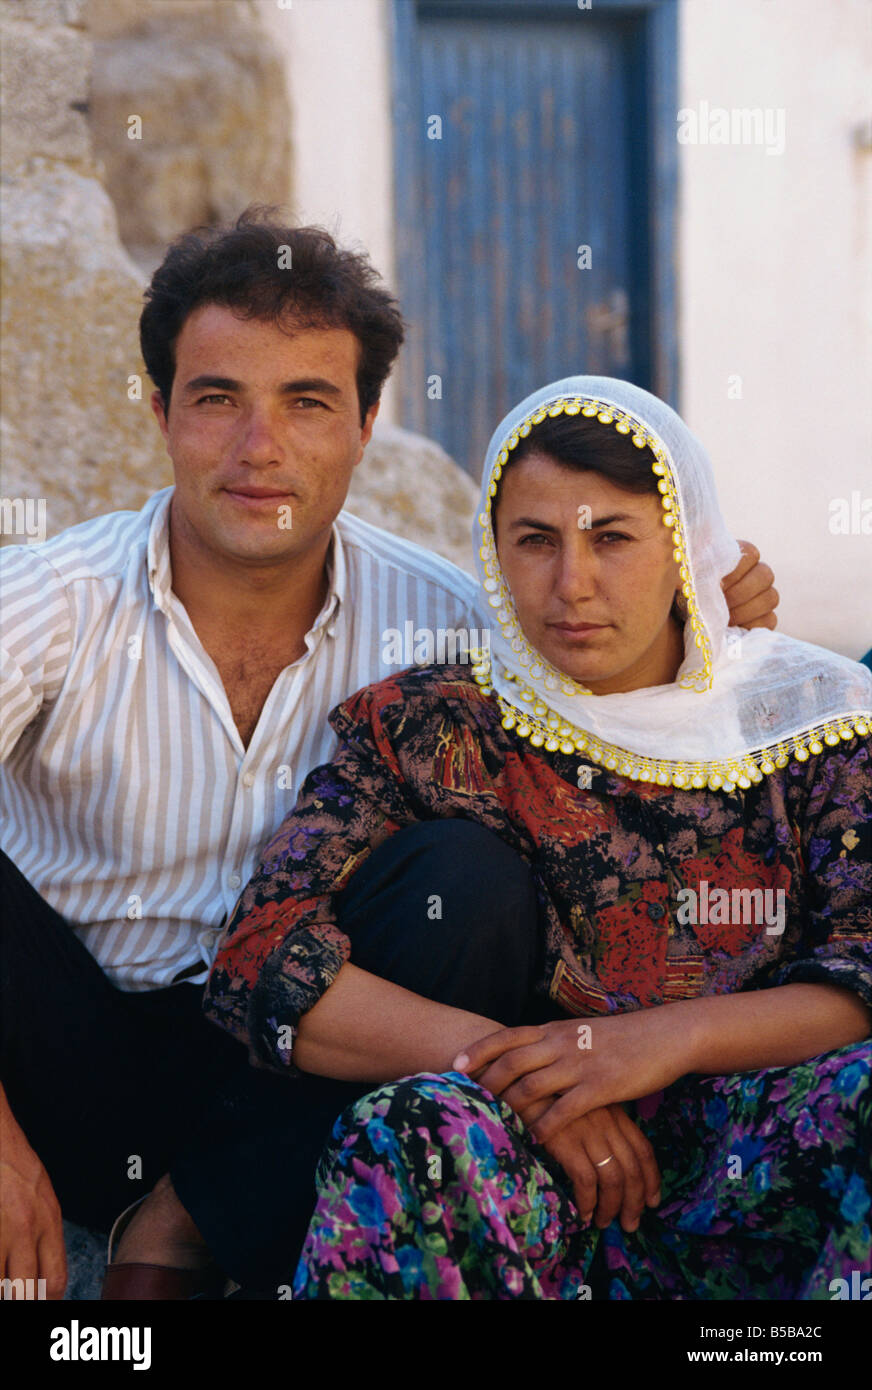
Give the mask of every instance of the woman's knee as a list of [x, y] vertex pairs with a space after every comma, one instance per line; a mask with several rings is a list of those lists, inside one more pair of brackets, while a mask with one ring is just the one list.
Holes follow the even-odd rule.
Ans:
[[500, 1122], [500, 1104], [475, 1082], [457, 1073], [421, 1073], [379, 1086], [346, 1109], [337, 1125], [336, 1134], [345, 1146], [357, 1144], [361, 1138], [378, 1148], [386, 1142], [388, 1134], [402, 1138], [404, 1153], [411, 1147], [429, 1149], [436, 1143], [441, 1150], [447, 1136], [481, 1120]]

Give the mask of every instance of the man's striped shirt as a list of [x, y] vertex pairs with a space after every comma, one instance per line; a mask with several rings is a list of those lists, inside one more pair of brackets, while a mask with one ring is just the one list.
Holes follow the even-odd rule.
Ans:
[[291, 808], [307, 772], [331, 758], [337, 745], [326, 714], [351, 693], [397, 670], [397, 645], [385, 633], [476, 629], [475, 582], [450, 562], [342, 511], [333, 527], [328, 597], [305, 641], [306, 654], [279, 674], [248, 746], [244, 748], [217, 670], [171, 587], [168, 521], [172, 487], [154, 495], [140, 512], [118, 512], [89, 521], [41, 544], [0, 550], [3, 726], [0, 741], [3, 849], [40, 895], [68, 921], [113, 982], [126, 991], [166, 986], [180, 976], [202, 982], [213, 957], [220, 930], [258, 862], [259, 852]]

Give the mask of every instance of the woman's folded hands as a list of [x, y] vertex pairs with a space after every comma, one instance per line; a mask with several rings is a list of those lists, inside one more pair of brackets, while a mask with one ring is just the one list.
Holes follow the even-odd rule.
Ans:
[[[486, 1089], [507, 1102], [529, 1124], [540, 1143], [547, 1144], [566, 1125], [597, 1108], [647, 1096], [665, 1088], [693, 1068], [693, 1039], [673, 1007], [666, 1006], [604, 1017], [562, 1020], [540, 1025], [499, 1030], [476, 1041], [454, 1060], [454, 1069], [470, 1075]], [[531, 1107], [545, 1099], [550, 1102], [532, 1118]]]
[[[563, 1127], [544, 1146], [557, 1161], [571, 1181], [576, 1206], [585, 1227], [593, 1220], [602, 1229], [619, 1216], [623, 1229], [630, 1232], [637, 1228], [645, 1206], [656, 1207], [660, 1200], [660, 1174], [652, 1145], [620, 1104], [614, 1104], [593, 1110]], [[547, 1107], [548, 1102], [541, 1102], [534, 1110]]]
[[539, 1026], [502, 1029], [475, 1042], [456, 1058], [452, 1069], [466, 1073], [513, 1108], [569, 1176], [582, 1220], [604, 1227], [619, 1215], [624, 1230], [635, 1231], [645, 1206], [656, 1206], [660, 1199], [660, 1175], [651, 1144], [619, 1103], [658, 1092], [692, 1069], [688, 1035], [678, 1027], [675, 1012], [667, 1008], [595, 1019], [557, 1021]]

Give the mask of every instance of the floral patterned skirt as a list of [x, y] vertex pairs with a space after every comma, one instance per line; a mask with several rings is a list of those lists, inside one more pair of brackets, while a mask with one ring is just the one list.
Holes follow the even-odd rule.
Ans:
[[616, 1219], [607, 1229], [583, 1228], [565, 1175], [508, 1106], [459, 1073], [414, 1076], [376, 1089], [340, 1116], [316, 1174], [318, 1199], [294, 1282], [294, 1299], [524, 1300], [829, 1299], [869, 1297], [872, 1251], [869, 1220], [872, 1201], [872, 1048], [867, 1040], [797, 1065], [715, 1077], [688, 1076], [667, 1090], [625, 1107], [652, 1143], [663, 1178], [659, 1208], [645, 1209], [637, 1231], [625, 1234]]

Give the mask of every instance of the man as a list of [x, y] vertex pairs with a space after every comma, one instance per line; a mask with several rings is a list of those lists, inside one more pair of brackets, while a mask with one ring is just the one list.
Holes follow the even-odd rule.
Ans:
[[[355, 690], [386, 675], [381, 636], [409, 620], [430, 631], [476, 627], [472, 581], [451, 564], [342, 512], [349, 481], [371, 435], [381, 390], [402, 340], [402, 319], [365, 258], [339, 249], [325, 232], [278, 226], [251, 212], [229, 230], [179, 239], [153, 277], [141, 323], [142, 354], [156, 388], [151, 403], [174, 467], [175, 487], [156, 494], [141, 511], [96, 518], [37, 547], [14, 547], [3, 553], [3, 782], [5, 831], [0, 1116], [0, 1277], [46, 1279], [48, 1296], [61, 1297], [66, 1277], [60, 1213], [105, 1230], [122, 1206], [154, 1189], [130, 1220], [118, 1246], [114, 1297], [187, 1297], [207, 1287], [200, 1234], [227, 1272], [274, 1267], [246, 1263], [251, 1186], [237, 1175], [260, 1171], [245, 1149], [248, 1119], [291, 1131], [282, 1172], [299, 1161], [298, 1188], [308, 1192], [318, 1141], [298, 1155], [286, 1082], [250, 1069], [243, 1048], [202, 1019], [199, 1001], [221, 928], [306, 775], [336, 750], [327, 711]], [[733, 624], [774, 626], [772, 574], [751, 546], [725, 586]], [[323, 1133], [350, 1096], [338, 1082], [324, 1103]], [[158, 1257], [168, 1229], [174, 1234], [172, 1267]], [[309, 1217], [304, 1200], [292, 1223], [295, 1240]], [[317, 1104], [297, 1085], [293, 1105]]]

